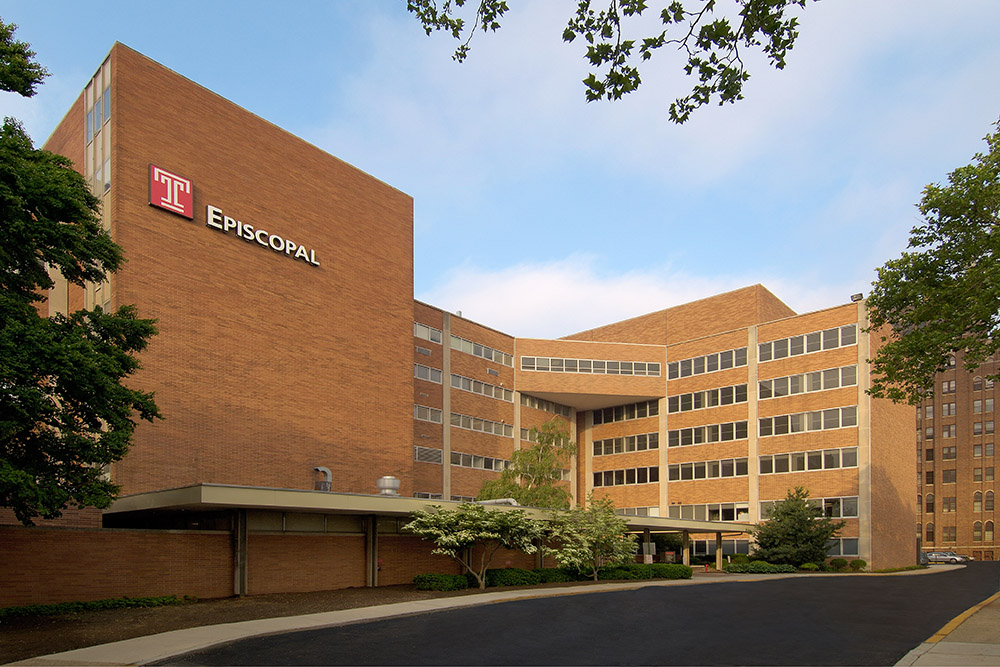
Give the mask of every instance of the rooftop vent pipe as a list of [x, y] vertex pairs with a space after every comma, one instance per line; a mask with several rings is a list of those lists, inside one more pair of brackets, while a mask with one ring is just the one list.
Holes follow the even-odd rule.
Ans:
[[380, 495], [395, 496], [399, 496], [400, 480], [393, 476], [384, 476], [375, 481]]

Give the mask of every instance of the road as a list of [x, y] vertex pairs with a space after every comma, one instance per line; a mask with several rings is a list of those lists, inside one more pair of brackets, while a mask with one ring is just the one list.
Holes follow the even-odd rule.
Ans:
[[181, 665], [347, 665], [654, 665], [673, 664], [698, 665], [891, 665], [958, 614], [1000, 590], [1000, 562], [987, 562], [946, 573], [900, 576], [809, 577], [645, 588], [634, 590], [533, 599], [411, 616], [392, 620], [252, 638], [174, 658], [162, 664]]

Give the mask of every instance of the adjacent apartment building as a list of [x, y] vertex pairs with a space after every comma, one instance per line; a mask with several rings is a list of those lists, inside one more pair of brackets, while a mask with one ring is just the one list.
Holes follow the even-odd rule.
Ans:
[[[60, 592], [45, 599], [90, 595], [60, 573], [61, 557], [86, 561], [93, 595], [185, 593], [216, 595], [403, 583], [419, 572], [452, 567], [399, 529], [409, 511], [427, 505], [472, 499], [531, 438], [531, 429], [556, 417], [564, 419], [579, 448], [563, 476], [578, 503], [591, 494], [610, 496], [638, 532], [682, 531], [694, 555], [747, 552], [746, 525], [759, 520], [791, 487], [804, 486], [827, 514], [847, 522], [829, 554], [862, 558], [878, 569], [914, 563], [913, 409], [868, 397], [870, 346], [862, 301], [798, 315], [760, 284], [554, 340], [517, 338], [414, 299], [412, 198], [118, 43], [45, 145], [71, 158], [103, 201], [103, 225], [126, 252], [122, 271], [82, 290], [59, 279], [48, 301], [49, 313], [133, 304], [160, 327], [130, 384], [154, 392], [164, 420], [138, 426], [132, 451], [107, 471], [123, 495], [108, 511], [84, 510], [30, 531], [13, 527], [10, 515], [0, 516], [0, 557], [8, 563], [2, 588], [26, 599], [43, 586]], [[376, 480], [387, 475], [399, 479], [398, 495], [377, 495]]]
[[937, 375], [933, 394], [918, 407], [916, 418], [917, 449], [917, 537], [924, 551], [951, 550], [979, 559], [994, 560], [1000, 553], [995, 535], [996, 518], [995, 507], [995, 411], [996, 389], [994, 381], [985, 377], [999, 372], [997, 361], [993, 358], [971, 373], [963, 367], [961, 358], [950, 357], [948, 369]]

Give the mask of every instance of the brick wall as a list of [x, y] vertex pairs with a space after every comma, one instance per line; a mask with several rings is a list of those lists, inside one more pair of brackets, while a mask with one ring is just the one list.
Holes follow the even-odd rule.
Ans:
[[250, 595], [286, 592], [306, 592], [365, 586], [366, 559], [364, 536], [298, 535], [264, 535], [251, 533], [248, 538], [248, 591]]
[[231, 538], [228, 533], [61, 529], [0, 527], [0, 606], [9, 606], [91, 600], [127, 596], [193, 595], [202, 598], [227, 597], [233, 593], [233, 559]]

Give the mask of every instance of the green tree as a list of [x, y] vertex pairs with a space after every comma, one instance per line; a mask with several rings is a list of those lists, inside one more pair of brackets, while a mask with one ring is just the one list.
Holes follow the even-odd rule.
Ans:
[[613, 501], [606, 497], [595, 499], [592, 492], [587, 498], [587, 507], [577, 507], [571, 510], [554, 514], [549, 526], [549, 539], [559, 547], [546, 548], [547, 553], [551, 554], [561, 566], [571, 568], [597, 581], [599, 571], [602, 567], [624, 563], [633, 559], [639, 545], [628, 531], [628, 522], [616, 513]]
[[925, 187], [918, 209], [924, 220], [911, 230], [907, 252], [878, 269], [878, 275], [867, 302], [871, 330], [880, 333], [882, 344], [871, 361], [873, 376], [870, 394], [900, 402], [919, 403], [933, 387], [934, 375], [949, 366], [949, 357], [961, 351], [966, 369], [976, 369], [1000, 348], [1000, 212], [1000, 120], [996, 132], [985, 136], [988, 152], [976, 154], [971, 163], [948, 174], [948, 185], [932, 184]]
[[[697, 82], [688, 94], [678, 98], [670, 105], [669, 115], [671, 122], [684, 123], [695, 109], [716, 100], [720, 105], [741, 100], [743, 87], [750, 76], [743, 59], [745, 53], [759, 48], [773, 68], [784, 69], [786, 56], [798, 36], [798, 18], [789, 15], [794, 8], [805, 8], [807, 0], [738, 0], [722, 3], [732, 15], [717, 14], [718, 0], [673, 0], [659, 10], [659, 28], [637, 39], [626, 37], [626, 22], [638, 23], [648, 7], [646, 0], [579, 0], [562, 36], [567, 43], [581, 37], [586, 43], [585, 59], [595, 70], [583, 79], [587, 101], [616, 100], [640, 87], [641, 79], [637, 64], [649, 60], [661, 48], [670, 47], [681, 52], [686, 59], [683, 70], [687, 76], [696, 75]], [[501, 29], [500, 21], [509, 8], [506, 0], [444, 0], [439, 8], [437, 0], [407, 0], [407, 8], [420, 22], [428, 35], [435, 31], [445, 31], [460, 42], [453, 57], [460, 62], [467, 57], [471, 40], [478, 28], [485, 32]], [[460, 16], [465, 7], [465, 17]]]
[[[135, 356], [156, 332], [153, 321], [139, 319], [133, 306], [124, 306], [116, 313], [105, 313], [101, 308], [48, 317], [40, 316], [48, 290], [55, 286], [48, 270], [58, 271], [71, 283], [82, 287], [89, 281], [100, 281], [123, 264], [122, 252], [100, 225], [98, 201], [69, 159], [35, 148], [20, 123], [7, 117], [0, 132], [0, 341], [0, 506], [11, 508], [22, 523], [31, 526], [33, 517], [55, 518], [69, 505], [107, 507], [119, 489], [105, 478], [104, 467], [126, 455], [135, 426], [134, 415], [151, 421], [159, 415], [151, 394], [125, 388], [121, 381], [140, 367]], [[29, 96], [46, 72], [35, 63], [27, 45], [13, 41], [14, 26], [0, 22], [0, 89]]]
[[473, 575], [481, 589], [486, 588], [486, 572], [498, 549], [519, 550], [530, 555], [537, 550], [536, 541], [543, 535], [539, 522], [528, 518], [524, 511], [485, 507], [474, 503], [463, 503], [454, 510], [445, 510], [436, 505], [426, 512], [422, 510], [411, 513], [411, 521], [404, 526], [405, 530], [435, 544], [432, 553], [448, 556], [460, 563], [465, 570]]
[[499, 478], [485, 481], [476, 499], [483, 500], [502, 498], [514, 498], [520, 505], [556, 509], [569, 507], [571, 495], [565, 485], [561, 484], [563, 470], [569, 467], [570, 461], [576, 450], [576, 445], [570, 440], [565, 421], [557, 417], [539, 427], [532, 427], [529, 438], [534, 442], [532, 446], [514, 451], [510, 464], [501, 474]]
[[784, 564], [796, 566], [809, 562], [820, 563], [825, 560], [829, 543], [844, 525], [844, 521], [835, 521], [825, 516], [821, 508], [808, 502], [809, 492], [800, 486], [787, 491], [785, 500], [775, 503], [766, 519], [751, 530], [756, 542], [753, 558], [763, 560], [773, 564]]

